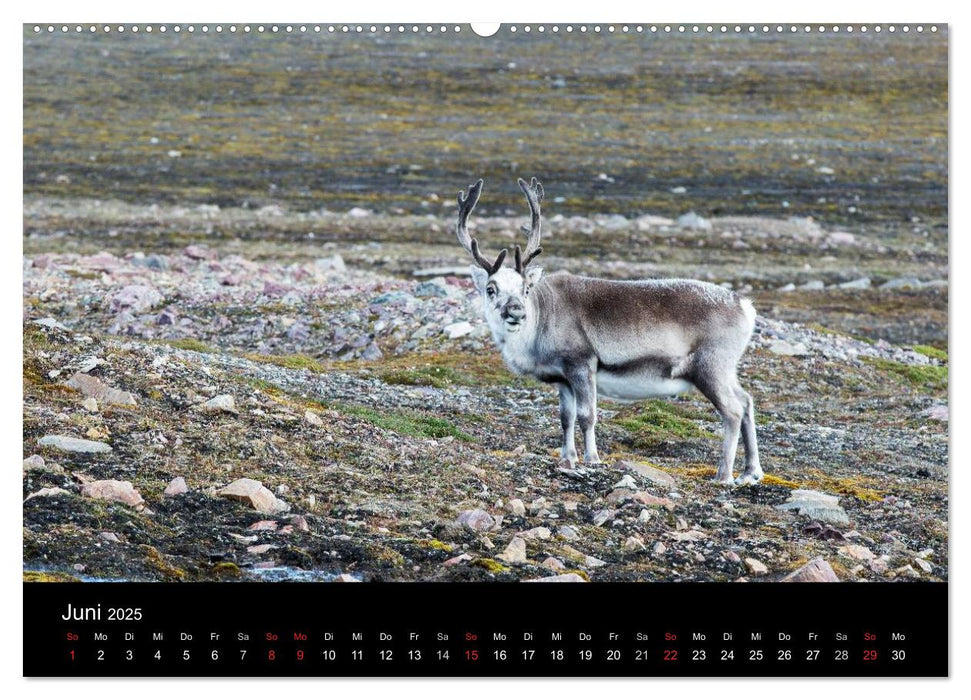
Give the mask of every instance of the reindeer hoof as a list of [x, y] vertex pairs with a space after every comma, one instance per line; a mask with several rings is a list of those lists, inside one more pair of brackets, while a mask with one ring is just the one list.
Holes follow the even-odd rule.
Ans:
[[730, 486], [735, 485], [735, 481], [730, 473], [724, 477], [719, 477], [717, 474], [712, 480], [712, 482], [726, 486]]
[[764, 475], [762, 472], [743, 472], [734, 482], [735, 486], [741, 486], [754, 485], [760, 482]]

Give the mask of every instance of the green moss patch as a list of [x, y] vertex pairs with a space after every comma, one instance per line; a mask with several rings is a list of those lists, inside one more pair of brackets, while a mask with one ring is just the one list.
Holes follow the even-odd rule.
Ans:
[[252, 361], [267, 364], [271, 364], [294, 370], [308, 370], [317, 373], [321, 373], [325, 371], [325, 367], [319, 362], [313, 358], [302, 354], [284, 355], [276, 355], [246, 354], [245, 357]]
[[448, 421], [415, 413], [395, 412], [380, 412], [370, 408], [354, 405], [342, 404], [333, 407], [342, 413], [359, 417], [376, 426], [404, 435], [413, 437], [436, 438], [442, 438], [450, 436], [463, 441], [472, 441], [473, 438]]
[[926, 345], [919, 345], [914, 346], [913, 350], [926, 356], [943, 362], [948, 362], [948, 355], [947, 351], [934, 347]]
[[891, 373], [904, 379], [916, 388], [934, 391], [946, 391], [948, 383], [948, 367], [935, 365], [911, 365], [881, 358], [865, 358], [866, 362], [883, 371]]
[[713, 434], [697, 425], [698, 420], [710, 419], [710, 415], [686, 405], [662, 400], [650, 400], [640, 405], [635, 409], [626, 409], [620, 412], [613, 422], [629, 431], [632, 435], [632, 443], [635, 448], [650, 448], [667, 441], [695, 438], [715, 438]]

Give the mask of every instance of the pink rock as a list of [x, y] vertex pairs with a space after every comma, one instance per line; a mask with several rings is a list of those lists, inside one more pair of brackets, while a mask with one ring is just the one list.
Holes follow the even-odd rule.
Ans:
[[495, 524], [495, 519], [486, 512], [480, 509], [463, 511], [458, 518], [458, 523], [464, 525], [470, 529], [476, 531], [485, 531], [491, 529]]
[[270, 544], [262, 544], [258, 545], [254, 545], [247, 547], [247, 552], [253, 554], [263, 554], [267, 552], [276, 548], [276, 545]]
[[444, 562], [444, 566], [452, 566], [460, 564], [472, 560], [473, 558], [470, 554], [466, 553], [457, 556], [449, 559]]
[[123, 310], [129, 310], [134, 313], [145, 313], [162, 301], [163, 297], [155, 288], [145, 285], [128, 285], [111, 296], [109, 300], [109, 307], [111, 311], [116, 313]]
[[340, 574], [333, 579], [333, 582], [338, 583], [356, 583], [361, 582], [349, 574]]
[[576, 583], [586, 583], [587, 581], [581, 576], [575, 573], [568, 573], [551, 576], [525, 580], [524, 582], [532, 582], [555, 583], [559, 582]]
[[659, 497], [643, 491], [633, 494], [632, 499], [644, 505], [659, 507], [663, 507], [669, 510], [673, 511], [675, 507], [675, 503], [667, 498]]
[[290, 522], [293, 527], [298, 530], [303, 532], [307, 532], [310, 530], [309, 525], [307, 520], [304, 516], [300, 515], [295, 515], [290, 518]]
[[921, 412], [921, 415], [934, 420], [947, 422], [949, 419], [948, 405], [935, 405]]
[[113, 272], [119, 267], [120, 263], [119, 259], [109, 252], [102, 251], [94, 255], [83, 257], [79, 260], [79, 264], [89, 269], [106, 272]]
[[253, 531], [273, 531], [277, 530], [278, 524], [276, 520], [261, 520], [249, 526], [248, 530]]
[[781, 580], [784, 582], [839, 582], [839, 579], [829, 564], [821, 557], [817, 557], [798, 569], [788, 575]]
[[183, 254], [192, 259], [199, 260], [209, 259], [212, 255], [210, 250], [204, 246], [198, 245], [189, 245], [183, 250]]
[[261, 513], [270, 514], [276, 514], [289, 510], [289, 505], [279, 499], [268, 489], [263, 486], [261, 482], [252, 479], [242, 478], [235, 481], [215, 493], [218, 496], [242, 502]]
[[170, 481], [163, 493], [164, 496], [170, 498], [188, 492], [188, 487], [183, 477], [176, 477]]
[[107, 385], [98, 378], [88, 374], [76, 372], [64, 385], [77, 390], [87, 397], [96, 399], [100, 404], [114, 404], [132, 406], [138, 405], [133, 393], [115, 389]]
[[118, 502], [134, 507], [143, 504], [144, 500], [130, 481], [111, 480], [94, 481], [83, 484], [81, 488], [81, 495], [87, 497], [99, 500]]

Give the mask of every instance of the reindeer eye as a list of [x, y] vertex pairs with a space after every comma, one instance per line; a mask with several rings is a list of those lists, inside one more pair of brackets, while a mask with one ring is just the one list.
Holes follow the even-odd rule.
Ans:
[[487, 288], [487, 294], [490, 298], [494, 297], [496, 293], [496, 289], [493, 285], [489, 285]]

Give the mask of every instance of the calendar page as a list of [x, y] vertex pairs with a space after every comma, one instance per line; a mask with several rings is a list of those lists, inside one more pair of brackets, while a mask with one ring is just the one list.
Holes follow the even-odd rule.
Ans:
[[948, 390], [948, 26], [944, 24], [363, 24], [229, 23], [27, 24], [23, 27], [23, 573], [25, 676], [944, 676], [948, 675], [949, 417]]

